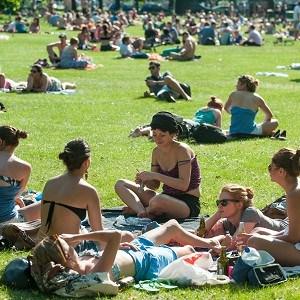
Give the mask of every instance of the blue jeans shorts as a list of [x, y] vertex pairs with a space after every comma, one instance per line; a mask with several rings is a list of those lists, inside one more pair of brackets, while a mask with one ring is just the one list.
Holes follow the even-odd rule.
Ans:
[[137, 282], [141, 280], [146, 280], [150, 279], [157, 278], [161, 270], [165, 267], [172, 262], [177, 259], [176, 252], [169, 247], [164, 245], [159, 246], [155, 246], [153, 242], [142, 236], [140, 236], [132, 241], [133, 244], [139, 248], [139, 251], [129, 250], [126, 251], [132, 258], [135, 264], [135, 275], [134, 277]]

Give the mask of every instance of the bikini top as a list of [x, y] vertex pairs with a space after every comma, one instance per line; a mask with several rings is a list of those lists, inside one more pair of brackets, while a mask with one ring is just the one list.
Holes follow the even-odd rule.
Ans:
[[83, 221], [86, 217], [86, 209], [84, 208], [78, 208], [64, 204], [51, 201], [43, 200], [42, 204], [50, 204], [50, 205], [46, 222], [46, 225], [48, 229], [48, 231], [51, 225], [54, 209], [55, 205], [61, 206], [66, 208], [68, 209], [78, 216], [81, 221]]
[[6, 176], [0, 175], [0, 180], [1, 180], [9, 184], [9, 185], [18, 187], [20, 185], [21, 181], [14, 179], [8, 176]]

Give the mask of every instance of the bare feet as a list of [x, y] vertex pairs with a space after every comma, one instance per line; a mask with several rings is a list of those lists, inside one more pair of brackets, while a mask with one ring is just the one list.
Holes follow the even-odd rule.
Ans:
[[122, 208], [122, 211], [124, 215], [136, 215], [137, 213], [131, 208], [127, 206], [126, 206]]

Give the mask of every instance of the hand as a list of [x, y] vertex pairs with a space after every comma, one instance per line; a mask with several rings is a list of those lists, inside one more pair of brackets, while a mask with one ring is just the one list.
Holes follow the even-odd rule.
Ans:
[[155, 173], [153, 172], [143, 171], [138, 174], [138, 179], [142, 181], [143, 182], [154, 180], [156, 180], [155, 175]]
[[253, 234], [244, 233], [240, 233], [242, 234], [238, 234], [235, 238], [234, 241], [233, 241], [236, 247], [239, 248], [237, 247], [242, 247], [246, 245], [247, 245], [248, 240], [252, 235]]
[[126, 242], [122, 243], [120, 243], [119, 249], [122, 250], [128, 250], [139, 251], [139, 249], [136, 245]]
[[17, 205], [21, 208], [26, 206], [25, 205], [22, 199], [18, 197], [14, 199], [16, 200], [15, 201], [16, 205]]

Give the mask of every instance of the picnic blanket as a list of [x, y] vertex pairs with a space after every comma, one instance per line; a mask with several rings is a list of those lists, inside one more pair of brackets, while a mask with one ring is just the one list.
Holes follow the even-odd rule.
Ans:
[[[106, 208], [102, 209], [103, 223], [104, 228], [109, 229], [113, 229], [126, 230], [134, 232], [137, 231], [142, 232], [148, 224], [152, 223], [152, 220], [147, 218], [142, 218], [123, 216], [122, 207], [115, 207], [111, 208]], [[195, 230], [199, 227], [200, 217], [192, 217], [194, 218], [179, 219], [178, 222], [187, 230]], [[164, 218], [160, 218], [155, 220], [159, 225], [165, 223], [168, 219]], [[81, 225], [89, 227], [88, 221], [84, 221]]]

